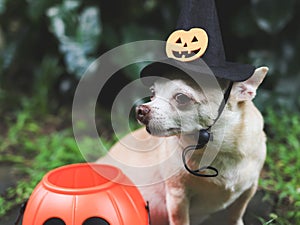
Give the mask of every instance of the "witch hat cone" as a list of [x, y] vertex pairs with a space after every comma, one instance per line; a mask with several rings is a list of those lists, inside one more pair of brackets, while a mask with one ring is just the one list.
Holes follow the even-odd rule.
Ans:
[[[182, 46], [184, 48], [188, 46], [196, 37], [205, 39], [205, 35], [195, 34], [194, 38], [188, 41], [182, 41], [180, 35], [182, 35], [182, 39], [185, 39], [186, 34], [193, 31], [198, 32], [203, 29], [206, 33], [208, 40], [207, 46], [201, 47], [205, 48], [205, 52], [198, 57], [194, 56], [199, 53], [193, 49], [188, 49], [187, 52], [182, 49], [170, 57], [171, 52], [167, 53], [168, 61], [180, 61], [179, 66], [183, 62], [186, 69], [190, 65], [194, 65], [197, 60], [203, 60], [217, 78], [221, 78], [236, 82], [247, 80], [254, 72], [255, 68], [254, 66], [246, 64], [235, 63], [226, 61], [222, 38], [215, 2], [214, 0], [184, 0], [177, 24], [176, 30], [170, 35], [169, 40], [174, 33], [179, 36], [178, 40], [174, 41], [174, 46], [177, 44]], [[169, 70], [171, 65], [161, 62], [155, 62], [145, 67], [141, 72], [141, 77], [152, 76]], [[193, 60], [187, 60], [189, 56]], [[196, 52], [192, 55], [191, 51]]]

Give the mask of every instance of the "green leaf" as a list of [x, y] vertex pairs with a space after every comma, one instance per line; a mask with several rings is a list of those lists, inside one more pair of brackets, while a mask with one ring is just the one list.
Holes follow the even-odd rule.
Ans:
[[53, 7], [48, 10], [47, 14], [51, 22], [51, 30], [59, 41], [59, 49], [63, 54], [67, 67], [67, 71], [72, 74], [74, 74], [79, 77], [82, 76], [88, 67], [96, 58], [91, 56], [91, 55], [95, 54], [100, 42], [102, 31], [102, 25], [100, 19], [100, 12], [98, 8], [94, 7], [87, 7], [83, 9], [81, 13], [77, 16], [79, 12], [78, 4], [73, 1], [65, 1], [64, 4]]
[[77, 10], [81, 4], [81, 1], [75, 0], [65, 0], [63, 3], [63, 8], [67, 11]]
[[52, 5], [54, 1], [52, 0], [27, 0], [28, 6], [28, 14], [31, 19], [35, 21], [38, 21], [45, 13], [47, 9], [48, 8]]
[[6, 1], [8, 0], [0, 0], [0, 15], [5, 12], [6, 8]]
[[11, 41], [2, 49], [1, 49], [0, 53], [1, 63], [0, 67], [1, 69], [0, 71], [7, 69], [11, 64], [14, 59], [15, 56], [17, 51], [17, 44], [19, 44], [15, 41]]
[[74, 74], [79, 77], [82, 76], [85, 71], [88, 67], [95, 59], [96, 58], [88, 57], [86, 54], [83, 45], [70, 39], [66, 39], [66, 41], [63, 41], [60, 46], [60, 50], [64, 53], [64, 56], [67, 67], [68, 72]]
[[286, 1], [278, 0], [252, 0], [252, 9], [257, 25], [263, 30], [269, 33], [277, 33], [283, 29], [291, 19], [293, 17], [294, 13], [295, 0], [284, 0]]
[[100, 12], [97, 8], [93, 7], [89, 7], [84, 9], [80, 16], [79, 21], [79, 25], [77, 33], [77, 41], [82, 44], [83, 51], [87, 54], [89, 54], [95, 51], [98, 46], [102, 31], [102, 25], [100, 19]]

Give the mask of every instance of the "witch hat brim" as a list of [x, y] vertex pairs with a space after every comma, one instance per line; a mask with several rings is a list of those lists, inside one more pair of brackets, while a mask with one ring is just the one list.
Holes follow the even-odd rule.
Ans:
[[[208, 66], [210, 69], [213, 75], [218, 78], [225, 79], [235, 82], [241, 82], [246, 80], [253, 75], [255, 69], [252, 65], [235, 63], [230, 62], [226, 62], [224, 65], [218, 66]], [[169, 73], [173, 71], [181, 71], [181, 67], [180, 66], [176, 66], [170, 65], [169, 60], [165, 62], [158, 62], [152, 63], [142, 69], [140, 76], [141, 77], [157, 76], [159, 74], [163, 75]], [[200, 69], [199, 71], [193, 71], [192, 69], [189, 71], [193, 72], [197, 72], [200, 74], [204, 72]], [[186, 62], [185, 64], [191, 64], [190, 62]], [[170, 59], [171, 61], [175, 61], [176, 60]]]
[[[187, 68], [191, 65], [194, 65], [199, 60], [203, 60], [210, 69], [212, 73], [215, 77], [229, 80], [234, 82], [238, 82], [246, 80], [254, 73], [255, 67], [251, 65], [230, 62], [226, 61], [220, 27], [214, 0], [185, 0], [183, 3], [176, 30], [181, 30], [188, 31], [194, 28], [201, 28], [207, 33], [208, 39], [208, 46], [201, 58], [191, 61], [184, 62], [184, 67]], [[169, 61], [178, 61], [174, 58], [168, 58], [166, 55], [167, 60], [164, 62], [155, 62], [145, 67], [141, 72], [141, 77], [156, 76], [174, 70], [179, 70], [170, 65]], [[179, 69], [182, 63], [178, 63]], [[200, 74], [203, 71], [198, 71]], [[191, 71], [196, 73], [197, 71]]]

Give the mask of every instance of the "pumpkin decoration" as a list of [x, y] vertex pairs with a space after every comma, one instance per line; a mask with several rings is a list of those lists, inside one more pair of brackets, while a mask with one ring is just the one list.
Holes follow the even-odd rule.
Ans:
[[93, 164], [82, 163], [84, 164], [75, 164], [61, 167], [53, 170], [46, 174], [42, 180], [37, 186], [33, 192], [27, 204], [24, 214], [23, 225], [125, 225], [130, 224], [149, 225], [149, 218], [145, 202], [137, 188], [132, 183], [118, 168], [109, 165]]
[[205, 52], [207, 48], [208, 44], [208, 36], [204, 29], [198, 28], [193, 28], [188, 31], [182, 30], [177, 30], [172, 33], [167, 40], [166, 47], [166, 53], [169, 58], [173, 58], [175, 59], [183, 62], [192, 61], [201, 57]]

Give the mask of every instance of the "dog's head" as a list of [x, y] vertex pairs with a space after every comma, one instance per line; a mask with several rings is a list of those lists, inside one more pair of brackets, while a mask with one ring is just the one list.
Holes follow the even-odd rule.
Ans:
[[[150, 102], [137, 106], [136, 111], [137, 120], [142, 124], [146, 126], [147, 131], [154, 136], [168, 136], [180, 134], [189, 134], [194, 133], [213, 124], [214, 121], [218, 114], [218, 109], [223, 99], [223, 93], [226, 89], [229, 83], [224, 80], [219, 80], [219, 85], [214, 85], [201, 89], [200, 85], [196, 84], [193, 80], [179, 74], [172, 74], [166, 78], [157, 79], [150, 89], [151, 93], [152, 93]], [[244, 101], [251, 101], [255, 96], [257, 88], [264, 78], [268, 70], [265, 66], [257, 69], [249, 79], [243, 82], [234, 83], [230, 97], [231, 104], [237, 104]]]

